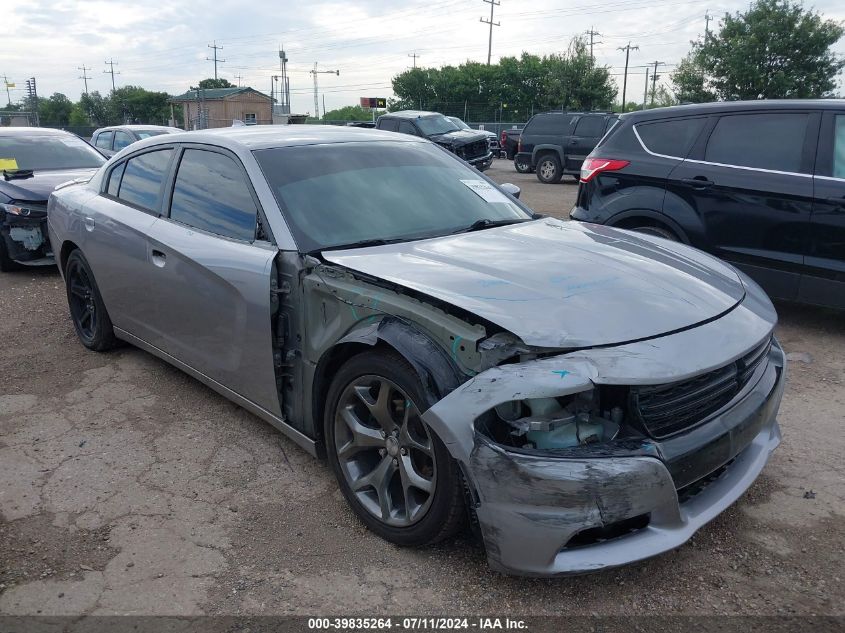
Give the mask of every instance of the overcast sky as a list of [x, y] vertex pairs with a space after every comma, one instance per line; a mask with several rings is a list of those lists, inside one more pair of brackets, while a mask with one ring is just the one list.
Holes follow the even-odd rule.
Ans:
[[[22, 97], [25, 79], [35, 75], [40, 97], [60, 91], [75, 101], [83, 91], [82, 66], [90, 67], [88, 89], [109, 92], [112, 83], [104, 61], [114, 59], [117, 87], [130, 84], [177, 94], [213, 72], [211, 43], [222, 46], [217, 76], [269, 93], [271, 75], [278, 71], [278, 47], [282, 43], [289, 58], [293, 111], [313, 112], [313, 84], [309, 71], [317, 61], [321, 70], [340, 69], [340, 75], [319, 75], [320, 93], [325, 95], [327, 109], [357, 103], [359, 96], [391, 96], [390, 78], [412, 65], [411, 53], [418, 53], [417, 64], [434, 67], [471, 60], [486, 61], [489, 28], [478, 19], [489, 16], [490, 5], [480, 0], [384, 0], [251, 3], [229, 0], [172, 0], [157, 7], [153, 2], [117, 1], [34, 0], [26, 3], [5, 3], [0, 12], [4, 41], [0, 51], [0, 73], [18, 85], [12, 92], [13, 102]], [[601, 33], [595, 48], [598, 63], [611, 66], [621, 90], [624, 53], [617, 49], [630, 41], [640, 49], [631, 53], [628, 99], [642, 98], [645, 63], [663, 61], [668, 72], [689, 50], [689, 41], [704, 33], [706, 11], [718, 17], [748, 6], [746, 0], [572, 0], [503, 0], [496, 8], [492, 60], [526, 51], [540, 55], [565, 50], [571, 38], [592, 28]], [[830, 19], [845, 20], [845, 1], [820, 0], [812, 5]], [[835, 49], [845, 55], [845, 39]]]

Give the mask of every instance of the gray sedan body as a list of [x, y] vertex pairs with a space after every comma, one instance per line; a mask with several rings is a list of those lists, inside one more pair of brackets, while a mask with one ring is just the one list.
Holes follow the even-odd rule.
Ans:
[[[468, 509], [478, 522], [491, 565], [509, 573], [543, 576], [583, 572], [632, 562], [676, 547], [740, 496], [756, 477], [781, 439], [776, 419], [785, 377], [784, 355], [772, 335], [777, 315], [761, 289], [734, 269], [690, 247], [624, 231], [535, 217], [515, 199], [453, 156], [420, 139], [372, 130], [297, 126], [237, 128], [146, 139], [119, 153], [86, 184], [63, 187], [49, 199], [49, 233], [62, 273], [73, 252], [84, 253], [116, 336], [169, 361], [278, 428], [313, 455], [332, 453], [336, 446], [325, 438], [329, 388], [348, 362], [367, 350], [385, 348], [402, 358], [422, 391], [421, 420], [445, 447], [466, 484]], [[342, 181], [350, 190], [332, 193], [317, 175], [345, 174], [347, 154], [377, 151], [388, 155], [384, 163], [436, 161], [440, 175], [454, 169], [454, 184], [429, 185], [426, 195], [437, 198], [438, 186], [509, 214], [510, 224], [372, 244], [327, 245], [314, 238], [323, 228], [319, 214], [333, 207], [366, 213], [370, 200], [396, 194], [361, 175]], [[207, 218], [235, 190], [243, 213]], [[389, 437], [377, 447], [381, 456], [402, 468], [397, 444]], [[571, 428], [576, 435], [570, 446], [560, 438]]]

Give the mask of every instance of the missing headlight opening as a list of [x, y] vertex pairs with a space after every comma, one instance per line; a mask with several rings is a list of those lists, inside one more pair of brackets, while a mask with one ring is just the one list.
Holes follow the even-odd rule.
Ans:
[[603, 407], [596, 388], [575, 394], [553, 398], [539, 398], [508, 401], [497, 406], [480, 417], [476, 428], [499, 444], [524, 449], [561, 449], [608, 442], [616, 438], [619, 434], [625, 419], [624, 398], [610, 390], [605, 394]]

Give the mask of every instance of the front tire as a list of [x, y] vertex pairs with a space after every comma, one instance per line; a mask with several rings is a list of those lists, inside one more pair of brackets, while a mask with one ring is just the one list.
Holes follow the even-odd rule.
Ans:
[[65, 279], [68, 302], [72, 321], [79, 339], [86, 348], [101, 352], [113, 348], [117, 342], [111, 321], [100, 294], [90, 267], [83, 254], [78, 249], [72, 251], [68, 257], [65, 267]]
[[546, 184], [556, 184], [561, 180], [562, 174], [562, 169], [560, 161], [556, 155], [552, 154], [546, 154], [539, 159], [536, 169], [536, 174], [539, 181]]
[[514, 157], [514, 167], [518, 173], [530, 173], [531, 169], [530, 163], [518, 157]]
[[422, 421], [420, 416], [430, 405], [415, 371], [403, 358], [393, 351], [375, 350], [363, 353], [347, 361], [335, 375], [328, 392], [324, 429], [328, 459], [344, 496], [360, 520], [372, 531], [386, 540], [401, 546], [425, 546], [453, 536], [462, 526], [465, 516], [464, 499], [459, 469], [440, 440]]

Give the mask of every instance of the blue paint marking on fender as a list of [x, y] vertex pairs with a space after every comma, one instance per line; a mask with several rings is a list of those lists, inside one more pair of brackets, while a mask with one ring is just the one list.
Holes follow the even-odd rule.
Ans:
[[572, 373], [566, 370], [553, 370], [551, 373], [560, 375], [561, 378], [563, 378], [567, 375]]

